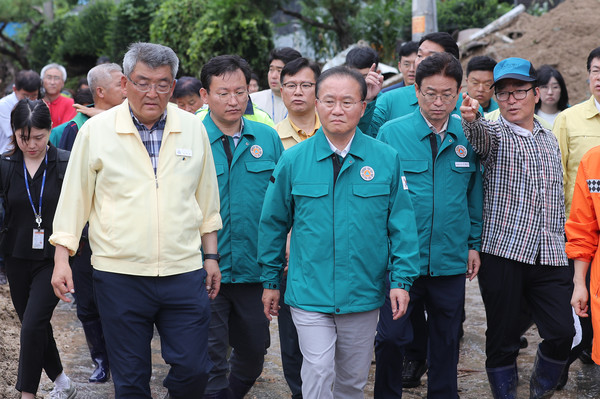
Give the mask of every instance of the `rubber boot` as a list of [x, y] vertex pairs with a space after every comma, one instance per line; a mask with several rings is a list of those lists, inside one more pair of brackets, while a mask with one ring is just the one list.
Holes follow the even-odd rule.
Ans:
[[248, 384], [248, 383], [242, 381], [236, 377], [230, 374], [229, 379], [229, 386], [228, 399], [243, 399], [245, 395], [249, 392], [253, 385], [253, 383]]
[[89, 382], [94, 383], [103, 383], [109, 380], [110, 374], [108, 357], [107, 356], [105, 342], [102, 327], [100, 320], [95, 320], [82, 323], [87, 342], [90, 352], [91, 357], [96, 367], [89, 379]]
[[503, 367], [486, 369], [491, 390], [494, 399], [517, 399], [517, 392], [518, 376], [516, 364]]
[[216, 392], [207, 394], [206, 392], [203, 396], [203, 399], [228, 399], [229, 391], [228, 389], [223, 389], [223, 390]]
[[567, 361], [557, 361], [544, 356], [538, 349], [530, 382], [530, 399], [550, 398], [554, 393]]

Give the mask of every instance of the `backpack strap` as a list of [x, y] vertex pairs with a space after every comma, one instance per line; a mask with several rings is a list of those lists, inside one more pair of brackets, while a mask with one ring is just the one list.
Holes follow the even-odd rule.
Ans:
[[56, 157], [58, 175], [59, 181], [63, 182], [62, 181], [64, 177], [66, 170], [70, 154], [70, 152], [59, 148], [57, 148], [57, 159]]

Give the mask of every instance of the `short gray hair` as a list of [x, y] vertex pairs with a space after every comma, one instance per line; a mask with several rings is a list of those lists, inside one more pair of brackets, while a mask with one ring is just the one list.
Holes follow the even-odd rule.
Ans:
[[46, 72], [50, 69], [57, 69], [61, 72], [63, 80], [63, 82], [65, 82], [67, 78], [67, 74], [66, 69], [61, 65], [56, 63], [52, 63], [43, 67], [40, 74], [41, 78], [44, 79], [44, 76]]
[[87, 77], [87, 81], [93, 96], [96, 97], [96, 88], [100, 87], [104, 87], [112, 78], [111, 74], [114, 72], [122, 72], [122, 68], [118, 64], [112, 63], [106, 64], [101, 64], [94, 67], [88, 72]]
[[170, 47], [152, 43], [137, 42], [130, 45], [128, 50], [123, 59], [123, 70], [125, 75], [129, 78], [137, 63], [141, 62], [154, 69], [167, 65], [170, 67], [173, 79], [175, 78], [178, 70], [179, 60], [174, 51]]

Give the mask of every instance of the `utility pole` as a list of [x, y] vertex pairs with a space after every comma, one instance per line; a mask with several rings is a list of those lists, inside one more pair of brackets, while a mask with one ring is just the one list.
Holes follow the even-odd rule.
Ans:
[[417, 42], [426, 34], [438, 31], [436, 4], [436, 0], [412, 0], [412, 40]]

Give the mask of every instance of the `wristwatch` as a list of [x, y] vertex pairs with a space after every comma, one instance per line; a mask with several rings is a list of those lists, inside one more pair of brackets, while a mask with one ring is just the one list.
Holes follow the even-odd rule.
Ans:
[[221, 255], [218, 253], [214, 254], [204, 254], [204, 260], [210, 259], [213, 260], [217, 260], [215, 261], [219, 262], [221, 258]]

